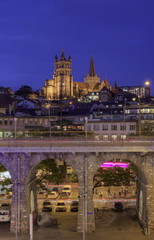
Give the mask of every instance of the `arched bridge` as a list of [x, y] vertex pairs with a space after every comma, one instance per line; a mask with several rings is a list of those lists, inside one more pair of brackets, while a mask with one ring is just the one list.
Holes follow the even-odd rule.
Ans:
[[[79, 206], [77, 226], [77, 231], [83, 231], [83, 222], [85, 222], [87, 231], [94, 231], [95, 227], [93, 201], [93, 177], [99, 167], [103, 162], [112, 161], [119, 161], [128, 160], [135, 164], [138, 172], [137, 189], [137, 209], [139, 218], [143, 227], [149, 231], [154, 227], [154, 141], [141, 140], [117, 141], [90, 141], [86, 139], [82, 140], [78, 139], [62, 140], [31, 140], [6, 140], [0, 141], [0, 164], [4, 165], [11, 175], [13, 182], [12, 212], [11, 223], [11, 231], [15, 231], [17, 226], [19, 232], [25, 232], [29, 231], [29, 214], [33, 208], [33, 210], [37, 211], [36, 189], [35, 174], [37, 166], [42, 160], [49, 159], [53, 160], [54, 159], [63, 161], [72, 166], [78, 177], [79, 201]], [[86, 202], [86, 213], [90, 211], [90, 214], [83, 215], [84, 202]], [[34, 202], [32, 202], [31, 194], [33, 193], [34, 198]]]

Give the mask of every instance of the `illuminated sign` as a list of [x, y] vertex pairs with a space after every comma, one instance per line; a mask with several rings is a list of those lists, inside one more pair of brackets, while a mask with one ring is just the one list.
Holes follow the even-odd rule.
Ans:
[[109, 168], [117, 167], [128, 168], [129, 167], [129, 163], [117, 162], [107, 162], [103, 163], [100, 167]]

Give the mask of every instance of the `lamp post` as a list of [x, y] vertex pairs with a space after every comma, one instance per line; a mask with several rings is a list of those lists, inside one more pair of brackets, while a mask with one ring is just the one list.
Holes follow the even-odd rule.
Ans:
[[84, 186], [83, 187], [83, 236], [82, 240], [86, 240], [87, 224], [87, 158], [85, 155], [84, 160], [84, 172], [83, 176], [84, 174], [83, 178], [84, 176], [83, 182]]
[[85, 117], [85, 138], [87, 141], [87, 127], [88, 117]]
[[138, 104], [139, 108], [138, 110], [139, 110], [138, 114], [139, 112], [138, 119], [138, 129], [139, 137], [141, 137], [141, 108], [140, 99], [139, 102], [139, 106]]
[[127, 98], [124, 98], [124, 102], [123, 111], [123, 140], [125, 140], [125, 134], [124, 134], [126, 129], [126, 125], [125, 118], [126, 118], [125, 114], [126, 108], [126, 104]]
[[15, 116], [14, 121], [14, 142], [16, 146], [16, 130], [17, 124], [16, 126], [17, 122], [17, 118]]
[[50, 117], [51, 117], [50, 110], [50, 105], [49, 107], [49, 131], [50, 141], [51, 139], [51, 121], [50, 123], [51, 118]]

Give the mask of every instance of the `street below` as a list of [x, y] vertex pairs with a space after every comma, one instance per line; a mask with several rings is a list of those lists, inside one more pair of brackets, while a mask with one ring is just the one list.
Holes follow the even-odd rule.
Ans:
[[[95, 232], [90, 233], [86, 234], [86, 240], [91, 240], [95, 239], [100, 240], [133, 240], [131, 239], [138, 240], [154, 240], [154, 233], [151, 233], [151, 235], [145, 235], [143, 230], [140, 226], [137, 218], [135, 209], [131, 208], [126, 211], [122, 212], [108, 211], [97, 211], [95, 214], [96, 224], [96, 228]], [[34, 240], [82, 240], [83, 236], [82, 233], [76, 233], [77, 219], [77, 213], [71, 212], [59, 212], [57, 213], [48, 213], [52, 218], [57, 220], [57, 224], [50, 224], [52, 225], [47, 224], [46, 226], [42, 227], [34, 226]], [[29, 240], [29, 235], [22, 235], [15, 239], [15, 234], [9, 234], [9, 223], [0, 223], [0, 239], [5, 240]]]

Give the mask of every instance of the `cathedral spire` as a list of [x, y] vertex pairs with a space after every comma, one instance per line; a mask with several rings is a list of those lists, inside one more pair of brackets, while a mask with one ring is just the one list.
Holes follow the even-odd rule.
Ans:
[[62, 48], [62, 53], [60, 59], [60, 61], [66, 61], [66, 60], [64, 52], [64, 48]]
[[96, 75], [95, 72], [94, 64], [93, 57], [91, 57], [90, 61], [89, 74], [90, 77], [94, 77]]
[[114, 83], [114, 87], [112, 88], [117, 89], [118, 88], [117, 85], [116, 80]]

